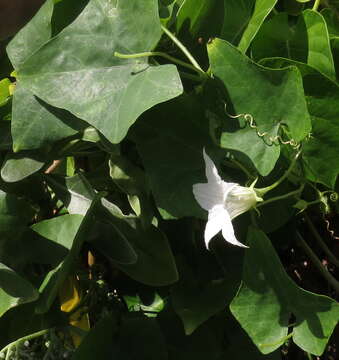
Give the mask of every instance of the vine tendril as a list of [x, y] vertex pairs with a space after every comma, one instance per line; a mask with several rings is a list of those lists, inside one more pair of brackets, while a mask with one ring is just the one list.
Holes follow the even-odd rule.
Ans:
[[239, 118], [243, 118], [250, 128], [254, 129], [256, 132], [257, 136], [263, 139], [267, 145], [271, 146], [274, 145], [278, 145], [282, 144], [285, 145], [289, 145], [295, 149], [298, 150], [300, 147], [302, 145], [293, 139], [288, 140], [284, 140], [280, 135], [266, 137], [270, 134], [267, 132], [260, 132], [258, 128], [252, 115], [247, 113], [240, 114], [236, 115], [232, 115], [227, 112], [226, 108], [227, 104], [225, 102], [225, 112], [230, 118], [234, 119]]
[[325, 218], [323, 218], [325, 223], [326, 223], [326, 229], [327, 231], [334, 240], [339, 240], [339, 237], [335, 235], [335, 234], [334, 230], [331, 229], [331, 225], [329, 221]]

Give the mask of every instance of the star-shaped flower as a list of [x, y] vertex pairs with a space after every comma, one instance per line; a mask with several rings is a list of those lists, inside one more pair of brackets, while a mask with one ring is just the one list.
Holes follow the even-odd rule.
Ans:
[[205, 242], [207, 249], [211, 239], [221, 231], [226, 241], [234, 245], [243, 247], [247, 247], [236, 239], [233, 227], [231, 220], [255, 206], [257, 202], [262, 200], [256, 193], [254, 187], [243, 187], [236, 183], [229, 183], [222, 180], [219, 175], [216, 167], [213, 162], [207, 154], [204, 148], [203, 152], [206, 168], [207, 183], [193, 185], [193, 193], [197, 201], [202, 208], [208, 211], [208, 219], [205, 230]]

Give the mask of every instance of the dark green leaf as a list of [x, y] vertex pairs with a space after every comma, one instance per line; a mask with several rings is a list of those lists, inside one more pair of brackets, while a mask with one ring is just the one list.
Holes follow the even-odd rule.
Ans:
[[172, 289], [172, 300], [173, 308], [181, 319], [184, 326], [186, 335], [192, 334], [197, 328], [211, 317], [224, 309], [230, 301], [235, 289], [234, 284], [227, 279], [212, 280], [212, 281], [204, 284], [200, 283], [196, 280], [188, 267], [185, 267], [179, 283]]
[[334, 60], [334, 62], [336, 70], [337, 78], [337, 82], [339, 79], [339, 37], [338, 37], [331, 39], [331, 47]]
[[83, 220], [83, 216], [74, 214], [72, 215], [67, 215], [61, 216], [47, 220], [42, 221], [33, 225], [31, 228], [37, 233], [49, 240], [63, 247], [68, 250], [70, 250], [72, 246], [73, 241], [76, 235], [81, 223]]
[[299, 16], [302, 11], [304, 8], [304, 4], [302, 4], [311, 0], [284, 0], [283, 6], [284, 4], [284, 9], [288, 15]]
[[113, 351], [113, 344], [112, 344], [117, 325], [115, 320], [112, 316], [108, 316], [99, 321], [90, 331], [84, 338], [82, 342], [72, 357], [73, 360], [91, 360], [94, 358], [103, 359], [107, 359], [112, 357]]
[[[166, 237], [162, 232], [153, 226], [151, 226], [145, 229], [136, 216], [125, 216], [117, 206], [105, 199], [101, 199], [101, 205], [98, 205], [95, 211], [96, 218], [99, 222], [90, 237], [93, 245], [114, 261], [116, 266], [136, 280], [153, 286], [166, 285], [175, 282], [178, 276], [173, 256]], [[54, 189], [58, 196], [64, 203], [70, 213], [78, 213], [82, 214], [87, 211], [93, 199], [94, 191], [84, 177], [77, 175], [71, 178], [49, 177], [50, 186]], [[153, 272], [156, 267], [158, 272]], [[119, 252], [115, 250], [120, 247]]]
[[325, 21], [327, 26], [328, 31], [330, 38], [332, 38], [339, 37], [339, 21], [338, 23], [339, 18], [339, 14], [335, 12], [335, 11], [329, 8], [326, 8], [321, 11], [321, 14]]
[[225, 325], [225, 330], [227, 338], [227, 346], [225, 355], [227, 359], [238, 360], [248, 359], [255, 360], [278, 360], [282, 358], [280, 349], [277, 350], [267, 355], [263, 355], [254, 345], [250, 338], [237, 322], [231, 314], [226, 318]]
[[[177, 33], [190, 33], [193, 38], [196, 39], [200, 37], [207, 39], [213, 36], [219, 35], [222, 24], [224, 9], [223, 1], [217, 0], [186, 0], [180, 8], [177, 15], [176, 27]], [[212, 18], [214, 22], [210, 22]]]
[[37, 299], [39, 295], [38, 291], [26, 280], [17, 274], [11, 269], [5, 265], [0, 263], [0, 317], [7, 311], [11, 308], [24, 303], [31, 302]]
[[308, 47], [307, 30], [303, 17], [299, 18], [297, 23], [293, 25], [290, 22], [287, 13], [279, 13], [264, 23], [261, 27], [257, 35], [252, 44], [251, 51], [253, 58], [257, 60], [270, 57], [285, 57], [303, 62], [307, 62]]
[[61, 176], [54, 175], [46, 177], [48, 183], [56, 194], [56, 195], [64, 204], [70, 214], [76, 214], [85, 215], [91, 204], [91, 203], [95, 196], [95, 192], [83, 174], [81, 173], [74, 176], [65, 178]]
[[[216, 39], [208, 45], [208, 49], [212, 73], [222, 81], [228, 94], [236, 115], [247, 114], [251, 115], [260, 133], [267, 132], [265, 136], [260, 138], [255, 130], [248, 126], [233, 133], [223, 132], [221, 139], [221, 147], [237, 150], [243, 152], [251, 159], [261, 175], [267, 175], [273, 168], [280, 154], [280, 147], [275, 145], [271, 146], [266, 145], [270, 142], [270, 137], [275, 137], [279, 132], [281, 125], [284, 124], [288, 126], [288, 135], [297, 142], [304, 138], [310, 130], [311, 125], [304, 95], [300, 73], [296, 67], [291, 67], [278, 71], [265, 68], [254, 63], [225, 41]], [[236, 123], [236, 119], [228, 120]]]
[[[297, 212], [294, 206], [297, 201], [295, 196], [291, 196], [288, 198], [283, 200], [271, 202], [271, 203], [259, 207], [258, 210], [260, 214], [256, 218], [257, 222], [259, 226], [265, 233], [269, 233], [273, 232], [277, 230], [286, 224]], [[265, 196], [265, 200], [268, 200], [277, 196], [281, 196], [293, 191], [297, 189], [286, 182], [271, 191]]]
[[153, 226], [146, 229], [144, 229], [140, 226], [133, 231], [131, 229], [123, 228], [116, 225], [116, 229], [120, 232], [125, 229], [125, 232], [121, 234], [128, 239], [137, 256], [137, 261], [133, 264], [116, 264], [117, 267], [132, 278], [147, 285], [154, 286], [162, 286], [174, 283], [178, 280], [178, 275], [175, 263], [170, 246], [166, 237], [160, 230]]
[[55, 327], [61, 327], [67, 325], [67, 319], [60, 310], [54, 307], [47, 313], [42, 315], [40, 314], [35, 314], [34, 309], [35, 303], [31, 302], [9, 309], [0, 319], [0, 331], [2, 335], [0, 338], [0, 347], [2, 348], [10, 343], [19, 339], [25, 336], [30, 335], [36, 332]]
[[72, 1], [66, 0], [59, 1], [54, 0], [55, 3], [54, 8], [51, 25], [52, 25], [52, 36], [55, 36], [57, 34], [67, 26], [72, 23], [87, 4], [90, 0], [75, 0], [77, 1], [71, 0]]
[[256, 0], [254, 10], [251, 18], [243, 34], [239, 44], [238, 49], [245, 54], [253, 39], [259, 30], [266, 17], [267, 17], [274, 7], [277, 1], [278, 0]]
[[18, 270], [19, 265], [25, 264], [27, 260], [27, 254], [24, 250], [24, 245], [30, 242], [26, 235], [27, 225], [32, 221], [34, 213], [32, 208], [25, 200], [14, 195], [6, 193], [0, 190], [0, 262], [3, 262], [14, 269]]
[[253, 10], [255, 4], [255, 0], [224, 0], [224, 20], [222, 29], [220, 37], [228, 41], [234, 45], [238, 45], [240, 41], [241, 37], [249, 22], [250, 21]]
[[63, 233], [64, 237], [59, 238], [60, 224], [61, 219], [52, 219], [45, 222], [41, 225], [36, 225], [39, 233], [48, 235], [49, 239], [57, 243], [61, 243], [66, 247], [70, 246], [70, 250], [64, 260], [56, 267], [47, 274], [39, 290], [41, 295], [37, 304], [36, 309], [36, 313], [44, 313], [48, 311], [52, 304], [57, 294], [59, 288], [74, 269], [81, 247], [87, 236], [93, 220], [91, 212], [97, 201], [100, 195], [97, 195], [96, 199], [94, 199], [85, 215], [86, 216], [76, 215], [70, 215], [65, 217], [63, 224], [64, 224]]
[[191, 96], [183, 96], [173, 101], [158, 106], [144, 119], [136, 126], [134, 136], [150, 181], [150, 187], [163, 218], [169, 218], [195, 215], [201, 217], [203, 213], [193, 196], [192, 185], [203, 181], [204, 165], [202, 150], [204, 146], [211, 146], [212, 142], [209, 133], [208, 121], [203, 117], [204, 111], [198, 100]]
[[248, 241], [249, 249], [246, 250], [243, 274], [243, 283], [237, 295], [233, 300], [230, 306], [232, 313], [242, 326], [262, 353], [266, 354], [271, 352], [283, 344], [288, 332], [289, 320], [292, 313], [296, 318], [296, 324], [293, 330], [293, 341], [304, 350], [316, 355], [322, 354], [330, 336], [339, 319], [339, 305], [333, 300], [325, 296], [315, 294], [299, 288], [287, 275], [269, 239], [259, 230], [250, 227], [248, 234]]
[[132, 195], [136, 195], [142, 193], [142, 192], [147, 193], [148, 189], [146, 182], [145, 173], [141, 169], [134, 165], [125, 158], [119, 155], [112, 154], [110, 158], [109, 164], [110, 170], [110, 175], [114, 182], [125, 192]]
[[[124, 192], [129, 195], [128, 199], [133, 209], [138, 216], [141, 216], [145, 226], [152, 221], [153, 215], [152, 207], [149, 198], [149, 187], [146, 181], [145, 173], [139, 168], [120, 155], [116, 155], [112, 154], [109, 161], [110, 175], [115, 184]], [[132, 203], [136, 200], [136, 204]]]
[[95, 248], [101, 252], [104, 255], [110, 258], [115, 263], [124, 265], [125, 264], [132, 264], [136, 263], [138, 255], [131, 245], [128, 238], [122, 233], [114, 227], [111, 223], [98, 220], [92, 228], [87, 240], [91, 242]]
[[326, 24], [324, 19], [320, 13], [316, 11], [310, 10], [305, 10], [303, 13], [304, 20], [306, 25], [308, 37], [308, 56], [307, 63], [311, 66], [323, 73], [333, 80], [336, 78], [334, 64], [329, 40], [329, 36]]
[[339, 166], [337, 161], [338, 137], [338, 128], [337, 121], [339, 114], [339, 89], [338, 85], [316, 70], [308, 65], [285, 59], [268, 59], [262, 62], [267, 66], [276, 67], [285, 67], [291, 64], [298, 66], [303, 78], [303, 84], [307, 98], [308, 109], [311, 116], [313, 129], [309, 140], [305, 141], [303, 148], [303, 159], [305, 162], [305, 169], [306, 175], [311, 181], [320, 182], [329, 187], [334, 187], [335, 181], [339, 172]]
[[159, 12], [159, 16], [163, 25], [167, 27], [170, 27], [175, 20], [176, 18], [176, 14], [179, 8], [179, 6], [175, 0], [158, 0]]
[[167, 360], [168, 358], [167, 348], [162, 334], [158, 324], [155, 319], [143, 317], [138, 314], [132, 314], [132, 316], [127, 316], [123, 319], [120, 340], [119, 338], [118, 348], [114, 356], [118, 359], [138, 359], [161, 360]]
[[194, 333], [189, 336], [186, 336], [183, 330], [179, 319], [177, 319], [176, 314], [169, 308], [164, 311], [159, 315], [163, 333], [165, 334], [168, 347], [170, 350], [171, 358], [178, 360], [192, 359], [201, 360], [208, 358], [212, 360], [224, 359], [223, 352], [225, 343], [224, 330], [220, 327], [221, 321], [212, 321], [215, 319], [205, 323], [197, 329]]
[[10, 150], [12, 147], [12, 142], [10, 125], [11, 125], [9, 121], [0, 121], [0, 150]]

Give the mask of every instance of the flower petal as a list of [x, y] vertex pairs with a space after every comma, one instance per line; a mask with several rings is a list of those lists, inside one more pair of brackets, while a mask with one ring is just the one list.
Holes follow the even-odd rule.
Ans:
[[209, 211], [215, 206], [224, 204], [228, 193], [236, 184], [224, 182], [220, 177], [218, 173], [217, 169], [213, 162], [206, 153], [204, 148], [203, 150], [203, 155], [205, 160], [206, 170], [206, 175], [208, 183], [201, 184], [197, 184], [193, 185], [193, 193], [197, 201], [202, 208]]
[[254, 207], [257, 202], [257, 195], [253, 189], [247, 187], [243, 187], [239, 185], [236, 185], [228, 192], [227, 197], [225, 202], [225, 206], [230, 216], [231, 220], [243, 213]]
[[204, 147], [203, 151], [203, 155], [205, 162], [206, 170], [206, 175], [208, 182], [212, 182], [213, 183], [222, 181], [218, 173], [216, 166], [207, 154]]
[[202, 208], [209, 211], [213, 208], [218, 205], [223, 205], [225, 196], [223, 184], [217, 184], [206, 183], [202, 184], [193, 184], [193, 193], [197, 201]]
[[222, 234], [225, 240], [230, 243], [241, 247], [247, 248], [249, 247], [245, 245], [238, 241], [235, 236], [233, 227], [230, 216], [229, 215], [227, 211], [226, 210], [227, 215], [228, 216], [224, 218], [224, 220], [222, 228]]
[[215, 206], [209, 213], [204, 235], [206, 247], [209, 248], [209, 243], [212, 238], [218, 233], [222, 230], [223, 226], [224, 226], [225, 218], [229, 217], [229, 216], [225, 208], [221, 205], [217, 206]]
[[228, 183], [222, 180], [218, 173], [218, 171], [215, 165], [211, 159], [207, 154], [205, 151], [205, 147], [203, 150], [203, 156], [205, 161], [205, 165], [206, 169], [205, 168], [206, 176], [208, 181], [211, 185], [218, 186], [222, 187], [223, 192], [225, 193], [231, 190], [236, 183]]

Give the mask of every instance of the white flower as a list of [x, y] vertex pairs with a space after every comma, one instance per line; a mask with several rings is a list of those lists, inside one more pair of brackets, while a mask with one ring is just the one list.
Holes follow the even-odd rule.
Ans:
[[229, 183], [222, 180], [219, 175], [216, 167], [212, 161], [206, 153], [204, 148], [203, 153], [206, 166], [206, 171], [207, 183], [193, 185], [193, 193], [197, 201], [202, 208], [208, 211], [208, 219], [205, 230], [205, 242], [207, 249], [211, 239], [221, 231], [223, 236], [229, 243], [243, 247], [247, 247], [236, 239], [233, 227], [231, 220], [255, 206], [258, 201], [263, 201], [257, 195], [253, 187], [243, 187], [235, 183]]

